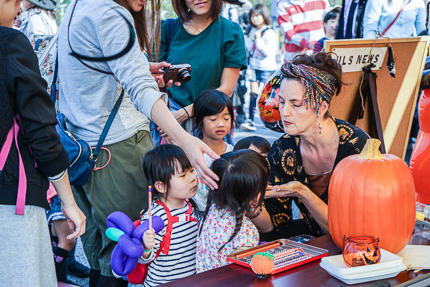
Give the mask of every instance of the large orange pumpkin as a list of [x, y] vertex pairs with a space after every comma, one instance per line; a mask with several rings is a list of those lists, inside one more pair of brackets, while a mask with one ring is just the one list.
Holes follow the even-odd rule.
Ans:
[[380, 247], [394, 253], [400, 251], [408, 242], [413, 231], [415, 220], [415, 191], [413, 179], [409, 167], [399, 158], [390, 154], [381, 154], [379, 150], [380, 141], [376, 139], [369, 139], [360, 154], [350, 156], [339, 162], [332, 174], [329, 186], [328, 201], [328, 219], [330, 234], [338, 247], [342, 248], [344, 235], [348, 237], [366, 235], [380, 238]]
[[411, 157], [410, 168], [414, 179], [417, 196], [417, 201], [426, 204], [430, 204], [430, 88], [424, 91], [419, 103], [419, 122], [420, 130]]

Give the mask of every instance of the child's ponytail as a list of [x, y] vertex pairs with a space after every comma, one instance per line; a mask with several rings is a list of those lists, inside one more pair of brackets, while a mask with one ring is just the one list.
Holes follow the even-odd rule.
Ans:
[[243, 218], [243, 213], [239, 215], [236, 215], [235, 220], [236, 221], [235, 228], [233, 233], [230, 237], [228, 241], [221, 246], [218, 250], [219, 253], [225, 246], [226, 245], [233, 240], [240, 230], [241, 226], [242, 226]]

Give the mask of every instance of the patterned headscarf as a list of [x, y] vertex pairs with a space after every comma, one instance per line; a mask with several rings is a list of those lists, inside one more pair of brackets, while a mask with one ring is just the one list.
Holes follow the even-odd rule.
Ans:
[[332, 75], [322, 70], [309, 66], [302, 64], [296, 65], [289, 63], [287, 63], [282, 66], [281, 70], [283, 78], [295, 78], [299, 79], [302, 84], [305, 88], [305, 93], [304, 100], [307, 106], [310, 107], [318, 113], [323, 99], [329, 103], [336, 92], [336, 88], [338, 83], [336, 78]]

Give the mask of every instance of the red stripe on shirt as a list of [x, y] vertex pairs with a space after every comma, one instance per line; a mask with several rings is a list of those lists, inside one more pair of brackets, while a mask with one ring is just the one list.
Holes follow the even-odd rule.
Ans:
[[326, 3], [323, 1], [318, 0], [316, 1], [306, 2], [304, 6], [298, 5], [293, 5], [291, 6], [286, 8], [286, 13], [287, 13], [291, 16], [297, 14], [305, 13], [305, 12], [317, 10], [325, 10], [326, 8]]
[[288, 43], [284, 43], [285, 51], [288, 52], [297, 52], [306, 51], [310, 49], [300, 47], [295, 45], [296, 44]]
[[296, 34], [319, 30], [324, 28], [323, 27], [322, 21], [312, 21], [310, 22], [299, 24], [294, 26], [294, 30], [290, 30], [286, 31], [285, 36], [290, 42], [292, 38], [295, 34]]

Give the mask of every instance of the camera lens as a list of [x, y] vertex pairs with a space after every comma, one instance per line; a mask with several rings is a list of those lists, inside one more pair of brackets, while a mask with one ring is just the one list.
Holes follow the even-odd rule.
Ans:
[[179, 81], [184, 82], [188, 82], [191, 78], [191, 76], [188, 70], [187, 69], [183, 69], [178, 72], [178, 77]]

